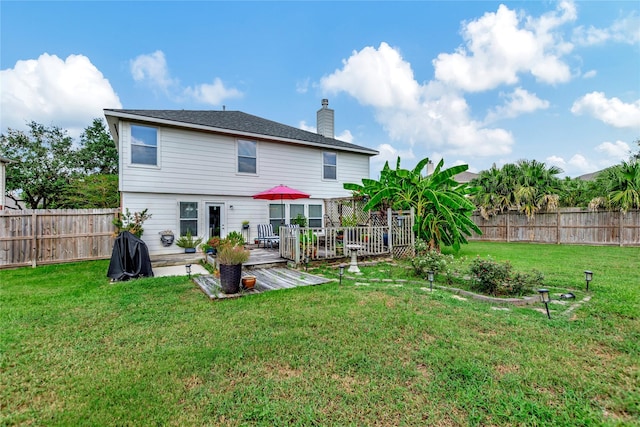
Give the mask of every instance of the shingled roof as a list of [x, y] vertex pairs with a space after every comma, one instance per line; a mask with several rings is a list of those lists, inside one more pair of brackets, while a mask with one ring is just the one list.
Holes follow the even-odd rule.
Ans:
[[229, 131], [229, 133], [238, 133], [250, 135], [270, 137], [277, 139], [293, 141], [335, 149], [358, 152], [370, 155], [379, 154], [376, 150], [331, 138], [327, 138], [322, 135], [272, 121], [239, 111], [201, 110], [142, 110], [120, 109], [105, 109], [105, 115], [176, 126], [194, 127], [216, 131]]

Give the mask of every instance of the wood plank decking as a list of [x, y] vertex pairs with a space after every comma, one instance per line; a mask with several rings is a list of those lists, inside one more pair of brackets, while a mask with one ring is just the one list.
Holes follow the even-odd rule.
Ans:
[[332, 280], [306, 273], [301, 271], [284, 268], [257, 268], [249, 270], [250, 274], [256, 276], [256, 285], [254, 289], [246, 291], [242, 290], [236, 294], [223, 294], [220, 289], [219, 278], [212, 275], [206, 275], [194, 277], [194, 281], [210, 299], [218, 299], [233, 298], [275, 290], [292, 288], [300, 286], [311, 286], [330, 282]]

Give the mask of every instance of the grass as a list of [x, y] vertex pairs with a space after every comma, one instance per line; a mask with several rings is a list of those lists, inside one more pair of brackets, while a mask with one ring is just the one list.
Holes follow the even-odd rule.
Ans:
[[[381, 265], [364, 268], [364, 276], [324, 285], [273, 292], [232, 300], [210, 302], [186, 277], [156, 278], [110, 284], [106, 278], [107, 262], [90, 262], [0, 271], [0, 425], [328, 425], [640, 425], [640, 374], [640, 248], [473, 243], [464, 247], [459, 256], [491, 255], [498, 260], [510, 260], [516, 269], [540, 269], [552, 291], [572, 289], [584, 297], [583, 269], [594, 271], [589, 301], [568, 314], [562, 306], [552, 305], [552, 319], [530, 307], [496, 311], [491, 304], [470, 300], [462, 301], [443, 291], [431, 293], [402, 266]], [[314, 271], [336, 277], [335, 270], [324, 267]], [[375, 278], [407, 279], [393, 283], [371, 280]]]

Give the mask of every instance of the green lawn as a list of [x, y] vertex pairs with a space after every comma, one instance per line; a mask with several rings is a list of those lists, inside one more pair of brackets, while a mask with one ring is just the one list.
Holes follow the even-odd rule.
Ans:
[[[568, 314], [565, 307], [552, 304], [552, 319], [530, 307], [496, 311], [496, 306], [471, 299], [461, 300], [444, 291], [424, 292], [425, 283], [415, 280], [393, 283], [368, 280], [372, 277], [406, 278], [408, 270], [384, 265], [368, 267], [362, 277], [324, 285], [272, 292], [232, 300], [210, 301], [186, 277], [145, 279], [111, 285], [106, 278], [107, 261], [91, 262], [0, 271], [0, 425], [304, 425], [438, 425], [640, 425], [640, 248], [473, 243], [463, 247], [460, 256], [490, 255], [499, 260], [510, 260], [516, 269], [541, 269], [552, 292], [575, 290], [579, 300], [585, 296], [583, 269], [594, 271], [589, 301]], [[337, 275], [323, 267], [317, 271]]]

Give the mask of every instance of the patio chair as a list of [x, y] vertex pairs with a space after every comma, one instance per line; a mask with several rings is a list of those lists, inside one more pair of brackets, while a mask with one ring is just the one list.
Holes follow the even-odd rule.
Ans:
[[257, 224], [258, 238], [258, 246], [259, 248], [261, 241], [266, 249], [267, 245], [271, 248], [275, 244], [279, 244], [279, 236], [274, 233], [272, 224]]

